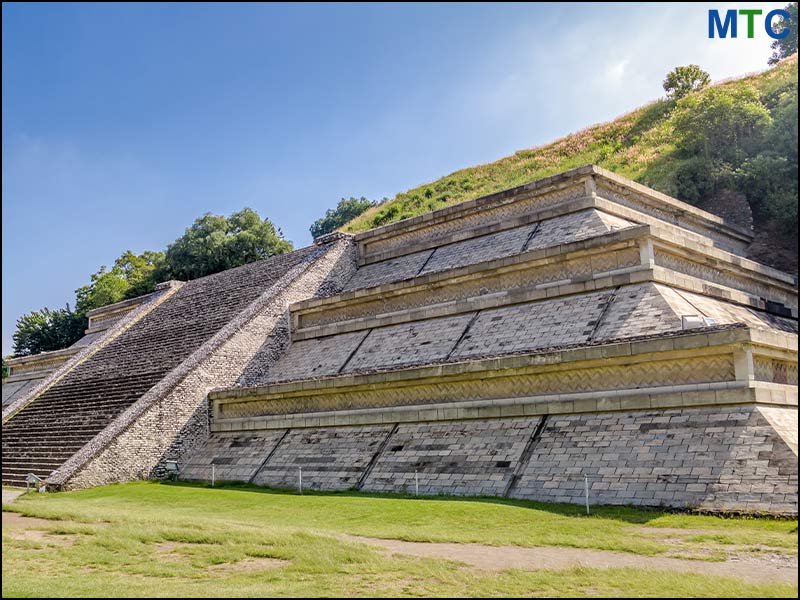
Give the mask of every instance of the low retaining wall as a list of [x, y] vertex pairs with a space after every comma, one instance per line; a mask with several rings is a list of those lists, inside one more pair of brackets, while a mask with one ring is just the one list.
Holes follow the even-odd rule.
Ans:
[[182, 479], [211, 479], [212, 464], [217, 479], [241, 480], [272, 487], [298, 488], [302, 475], [303, 489], [339, 490], [348, 489], [382, 492], [508, 497], [557, 502], [583, 503], [587, 481], [591, 503], [783, 513], [797, 513], [797, 408], [745, 404], [730, 406], [546, 415], [529, 417], [447, 421], [213, 433], [205, 447], [182, 469]]

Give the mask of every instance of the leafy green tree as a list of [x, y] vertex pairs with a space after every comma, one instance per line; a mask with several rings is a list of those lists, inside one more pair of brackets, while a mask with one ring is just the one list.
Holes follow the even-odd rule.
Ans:
[[679, 149], [689, 156], [698, 155], [707, 161], [723, 161], [735, 167], [739, 165], [749, 152], [761, 142], [772, 121], [769, 112], [762, 103], [756, 90], [747, 84], [733, 87], [713, 87], [698, 94], [690, 94], [679, 101], [673, 116], [673, 122]]
[[6, 361], [6, 357], [2, 357], [2, 379], [5, 379], [9, 374], [9, 369], [8, 365]]
[[14, 351], [14, 356], [22, 356], [66, 348], [82, 337], [86, 326], [86, 317], [72, 311], [68, 305], [64, 308], [53, 311], [47, 308], [25, 314], [17, 320], [16, 329], [13, 335]]
[[686, 66], [679, 66], [668, 73], [663, 83], [663, 87], [670, 99], [678, 100], [686, 96], [692, 92], [705, 88], [710, 82], [710, 75], [695, 64], [691, 64]]
[[790, 14], [788, 21], [781, 16], [773, 25], [773, 31], [779, 33], [787, 27], [790, 32], [784, 38], [773, 41], [771, 45], [773, 53], [768, 60], [768, 64], [773, 65], [781, 60], [798, 52], [798, 2], [791, 2], [783, 8]]
[[171, 279], [190, 280], [272, 256], [289, 252], [293, 249], [292, 244], [284, 238], [282, 232], [273, 225], [269, 219], [262, 219], [253, 209], [246, 208], [227, 217], [208, 213], [197, 219], [192, 226], [188, 228], [182, 236], [169, 245], [162, 266], [158, 269], [157, 276], [159, 280]]
[[796, 89], [781, 95], [776, 106], [772, 112], [772, 122], [765, 136], [764, 144], [758, 153], [744, 161], [736, 172], [738, 187], [744, 192], [757, 215], [774, 219], [789, 237], [797, 234], [798, 203], [798, 98]]
[[76, 290], [76, 312], [83, 315], [90, 310], [153, 291], [156, 281], [157, 271], [164, 263], [164, 253], [147, 251], [138, 256], [129, 250], [116, 259], [113, 267], [107, 271], [104, 264], [98, 272], [91, 276], [91, 283]]
[[311, 225], [310, 230], [311, 234], [315, 238], [333, 231], [344, 225], [364, 212], [375, 204], [364, 197], [358, 198], [350, 197], [349, 199], [341, 198], [335, 209], [328, 209], [323, 217], [317, 220]]

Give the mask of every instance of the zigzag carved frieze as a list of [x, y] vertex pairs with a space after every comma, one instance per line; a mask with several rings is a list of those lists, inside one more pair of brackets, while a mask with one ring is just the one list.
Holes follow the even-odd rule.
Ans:
[[218, 418], [225, 419], [321, 411], [388, 407], [458, 401], [523, 397], [556, 393], [602, 391], [694, 383], [707, 383], [733, 380], [735, 376], [732, 355], [725, 354], [690, 358], [605, 366], [568, 370], [556, 370], [534, 373], [511, 369], [492, 373], [477, 373], [471, 378], [442, 378], [423, 380], [407, 385], [390, 385], [378, 388], [374, 385], [339, 391], [333, 386], [319, 395], [265, 398], [259, 398], [249, 401], [218, 402]]
[[756, 380], [783, 384], [798, 385], [798, 364], [769, 357], [755, 355], [753, 360]]
[[754, 279], [742, 277], [726, 271], [680, 257], [667, 252], [655, 251], [655, 261], [656, 265], [709, 282], [721, 285], [792, 307], [797, 307], [797, 295], [793, 295], [774, 285], [768, 286]]

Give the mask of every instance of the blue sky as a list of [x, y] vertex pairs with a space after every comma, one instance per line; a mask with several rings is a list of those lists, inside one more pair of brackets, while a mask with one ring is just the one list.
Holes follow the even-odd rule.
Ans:
[[487, 162], [612, 118], [661, 95], [664, 74], [678, 64], [698, 63], [717, 80], [765, 68], [771, 42], [759, 25], [754, 39], [707, 39], [707, 8], [782, 7], [784, 2], [731, 4], [397, 5], [160, 5], [2, 4], [2, 352], [10, 353], [15, 319], [34, 308], [63, 306], [97, 269], [125, 251], [161, 250], [205, 211], [226, 215], [247, 205], [273, 220], [298, 247], [310, 243], [309, 225], [343, 196], [387, 197], [463, 167]]

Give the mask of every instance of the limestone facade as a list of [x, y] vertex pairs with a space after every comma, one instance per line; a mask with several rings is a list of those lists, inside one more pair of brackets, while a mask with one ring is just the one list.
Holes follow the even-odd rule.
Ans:
[[[204, 479], [217, 457], [225, 460], [224, 477], [278, 487], [325, 489], [356, 489], [385, 492], [500, 496], [583, 503], [587, 482], [592, 503], [797, 513], [797, 280], [743, 257], [750, 233], [716, 217], [594, 167], [588, 167], [357, 235], [358, 271], [337, 294], [292, 305], [291, 345], [259, 378], [209, 394], [213, 418], [208, 448], [191, 457], [181, 476]], [[232, 439], [255, 451], [236, 454]]]
[[[334, 233], [295, 253], [183, 284], [163, 293], [158, 307], [122, 319], [117, 337], [99, 340], [93, 354], [75, 362], [3, 416], [4, 482], [7, 478], [6, 455], [20, 469], [39, 460], [52, 488], [66, 489], [164, 475], [167, 461], [176, 462], [184, 479], [244, 481], [267, 486], [309, 489], [496, 496], [583, 503], [587, 482], [592, 503], [797, 513], [797, 278], [744, 258], [750, 231], [596, 167], [588, 166], [353, 236]], [[58, 420], [74, 430], [70, 447], [22, 433], [24, 426]], [[106, 414], [90, 419], [74, 406], [88, 399]], [[34, 440], [45, 450], [24, 450]]]

